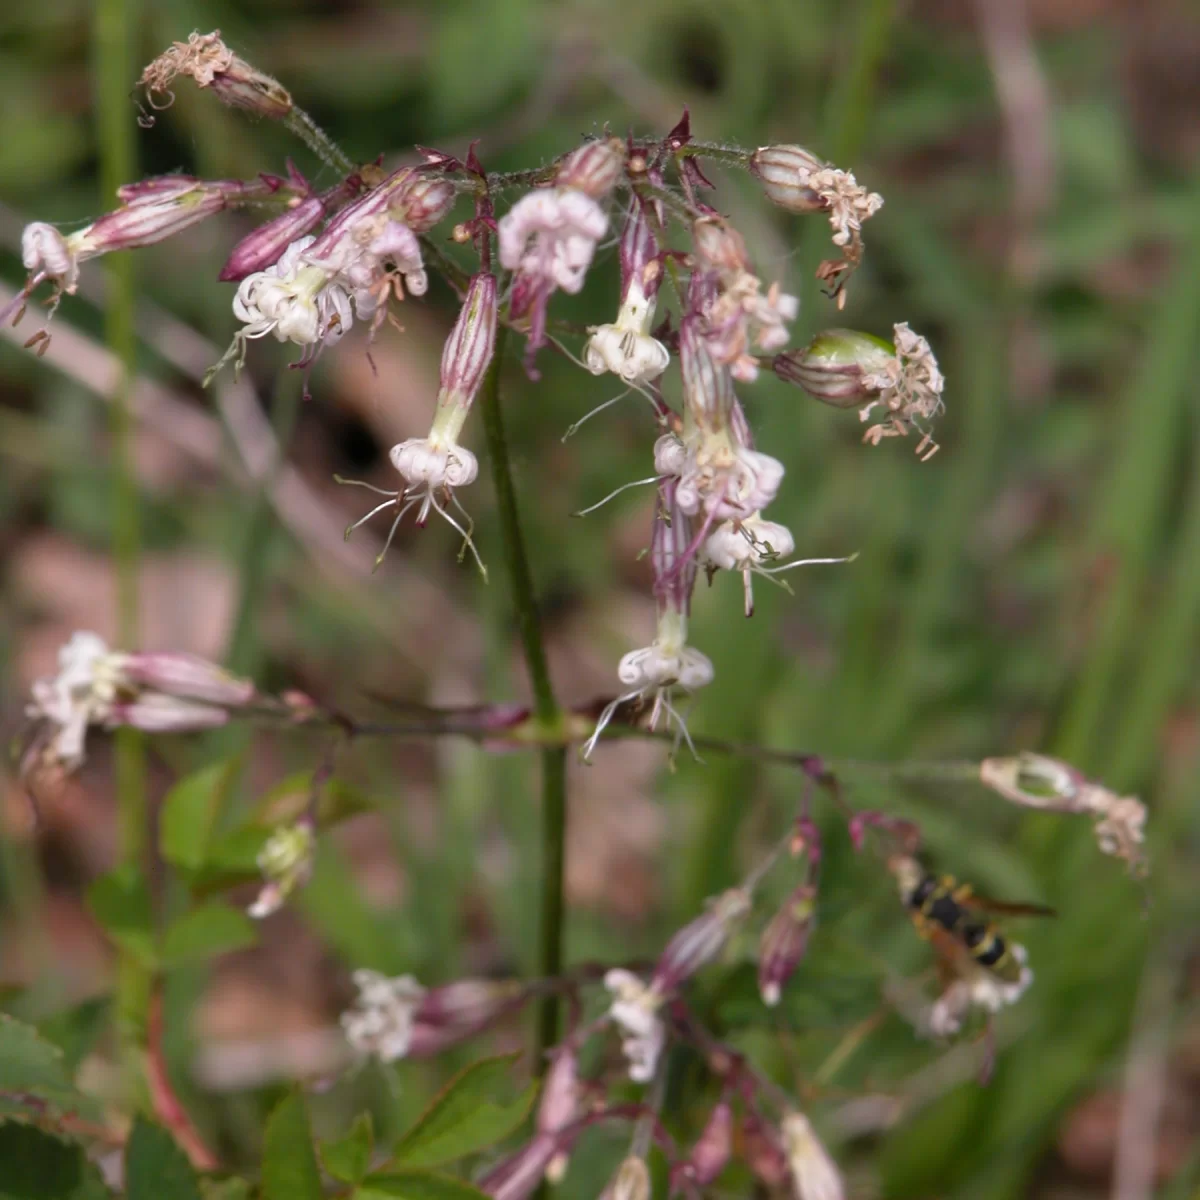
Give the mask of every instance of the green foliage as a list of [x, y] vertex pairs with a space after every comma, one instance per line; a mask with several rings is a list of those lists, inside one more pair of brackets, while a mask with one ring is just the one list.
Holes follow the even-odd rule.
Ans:
[[188, 871], [197, 871], [208, 862], [209, 848], [242, 765], [241, 755], [212, 764], [178, 781], [164, 799], [159, 821], [159, 850], [165, 860]]
[[82, 1147], [64, 1141], [40, 1130], [18, 1125], [0, 1125], [0, 1200], [106, 1200], [110, 1195], [94, 1165], [89, 1162]]
[[169, 925], [164, 935], [162, 950], [163, 967], [168, 968], [204, 960], [221, 954], [251, 946], [257, 941], [257, 929], [253, 921], [242, 911], [220, 902], [210, 902], [186, 911]]
[[320, 1150], [320, 1156], [327, 1172], [335, 1178], [348, 1183], [359, 1183], [368, 1171], [374, 1144], [374, 1134], [370, 1115], [365, 1113], [357, 1116], [351, 1127], [343, 1137], [323, 1143]]
[[0, 1122], [15, 1119], [53, 1126], [65, 1116], [94, 1120], [99, 1118], [99, 1106], [77, 1089], [68, 1074], [62, 1049], [42, 1038], [37, 1030], [4, 1014], [0, 1014]]
[[295, 1092], [288, 1095], [275, 1109], [267, 1122], [264, 1140], [262, 1172], [263, 1200], [321, 1200], [323, 1192], [306, 1105], [301, 1095]]
[[92, 913], [114, 943], [132, 955], [145, 966], [153, 966], [157, 960], [156, 938], [151, 898], [145, 878], [136, 868], [127, 865], [119, 867], [96, 880], [88, 891], [88, 905]]
[[511, 1071], [515, 1055], [504, 1055], [474, 1063], [460, 1071], [445, 1087], [413, 1127], [404, 1134], [395, 1148], [391, 1164], [409, 1167], [434, 1167], [453, 1162], [488, 1148], [509, 1135], [525, 1121], [537, 1094], [537, 1083], [531, 1083], [515, 1098], [511, 1097]]
[[136, 1121], [126, 1146], [125, 1161], [126, 1200], [202, 1200], [199, 1181], [185, 1154], [178, 1146], [168, 1131], [139, 1117]]
[[485, 1194], [471, 1184], [444, 1174], [419, 1170], [406, 1170], [371, 1175], [353, 1194], [353, 1200], [482, 1200]]

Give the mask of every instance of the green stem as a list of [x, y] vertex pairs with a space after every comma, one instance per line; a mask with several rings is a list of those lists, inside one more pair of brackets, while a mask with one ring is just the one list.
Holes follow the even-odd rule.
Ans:
[[271, 492], [284, 462], [298, 415], [302, 381], [296, 372], [286, 370], [280, 373], [274, 395], [271, 417], [277, 448], [276, 457], [259, 482], [245, 526], [239, 564], [240, 591], [225, 662], [233, 673], [251, 676], [257, 675], [260, 655], [257, 622], [266, 581], [272, 536], [276, 527], [271, 505]]
[[325, 163], [346, 175], [356, 171], [356, 165], [315, 121], [309, 114], [295, 105], [283, 122], [290, 132], [304, 142], [307, 147]]
[[[138, 583], [140, 544], [140, 519], [136, 480], [132, 460], [132, 425], [130, 399], [136, 364], [134, 261], [130, 253], [117, 253], [108, 258], [110, 285], [106, 315], [106, 341], [122, 368], [120, 385], [114, 390], [110, 414], [113, 489], [112, 504], [112, 548], [117, 584], [117, 645], [124, 649], [135, 649], [138, 641]], [[136, 0], [97, 0], [93, 30], [97, 113], [103, 207], [108, 207], [118, 187], [136, 176], [134, 124], [130, 117], [128, 92], [135, 75], [131, 38], [137, 23]], [[121, 865], [144, 871], [149, 847], [144, 745], [140, 734], [133, 730], [120, 730], [114, 743], [118, 814], [118, 858]], [[143, 1036], [149, 995], [149, 976], [134, 956], [119, 950], [117, 980], [117, 1008], [122, 1037], [134, 1058]]]
[[[497, 502], [502, 548], [521, 640], [534, 698], [534, 710], [539, 724], [545, 732], [559, 731], [564, 721], [552, 687], [542, 635], [539, 611], [516, 499], [500, 402], [499, 385], [506, 329], [498, 329], [495, 354], [484, 385], [481, 403], [484, 430]], [[542, 748], [541, 752], [543, 837], [542, 842], [541, 922], [538, 973], [545, 978], [560, 975], [562, 964], [564, 902], [563, 897], [566, 817], [566, 746]], [[545, 1051], [557, 1040], [558, 997], [551, 993], [540, 999], [535, 1070], [543, 1070]]]

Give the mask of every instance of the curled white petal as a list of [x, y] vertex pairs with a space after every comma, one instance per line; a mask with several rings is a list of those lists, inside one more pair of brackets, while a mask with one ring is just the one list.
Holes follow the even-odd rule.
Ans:
[[359, 993], [354, 1007], [342, 1014], [341, 1024], [348, 1042], [359, 1054], [375, 1056], [385, 1063], [405, 1057], [411, 1043], [415, 1013], [427, 991], [410, 975], [390, 978], [371, 970], [355, 971], [353, 978]]
[[457, 444], [447, 445], [436, 443], [427, 438], [412, 438], [393, 447], [389, 455], [392, 465], [413, 489], [435, 489], [447, 486], [455, 488], [466, 486], [476, 479], [478, 472], [478, 460], [472, 452]]

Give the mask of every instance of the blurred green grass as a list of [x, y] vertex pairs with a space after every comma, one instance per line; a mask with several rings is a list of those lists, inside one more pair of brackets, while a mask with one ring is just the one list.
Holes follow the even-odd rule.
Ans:
[[[807, 554], [862, 553], [854, 567], [793, 576], [794, 598], [761, 587], [756, 619], [742, 622], [731, 587], [697, 595], [694, 641], [714, 657], [718, 684], [695, 705], [695, 730], [841, 757], [959, 758], [1041, 747], [1151, 804], [1153, 870], [1147, 914], [1137, 888], [1096, 855], [1086, 827], [1004, 811], [980, 792], [905, 789], [852, 778], [854, 801], [913, 813], [940, 862], [996, 894], [1042, 898], [1062, 915], [1025, 936], [1038, 974], [987, 1090], [965, 1081], [892, 1130], [847, 1152], [879, 1164], [885, 1196], [1020, 1197], [1052, 1176], [1057, 1125], [1089, 1091], [1118, 1083], [1145, 972], [1175, 971], [1196, 951], [1195, 685], [1192, 665], [1200, 626], [1200, 523], [1194, 383], [1200, 348], [1200, 181], [1188, 156], [1150, 143], [1130, 93], [1114, 87], [1137, 46], [1119, 6], [1095, 5], [1091, 20], [1057, 25], [1037, 43], [1055, 102], [1049, 114], [1057, 174], [1053, 205], [1035, 230], [1041, 261], [1035, 277], [1016, 280], [1004, 265], [1011, 192], [992, 77], [967, 6], [741, 0], [610, 0], [606, 4], [502, 0], [332, 6], [166, 1], [147, 7], [140, 58], [195, 28], [212, 29], [285, 83], [355, 158], [422, 144], [458, 149], [477, 135], [488, 167], [528, 166], [601, 127], [665, 128], [688, 102], [699, 136], [750, 143], [794, 139], [852, 168], [888, 201], [872, 224], [843, 323], [882, 333], [899, 319], [931, 337], [948, 380], [941, 453], [922, 467], [904, 443], [862, 448], [857, 425], [766, 379], [744, 394], [759, 443], [789, 467], [777, 510]], [[361, 898], [349, 866], [331, 846], [303, 910], [343, 962], [450, 975], [473, 966], [461, 957], [464, 893], [488, 912], [499, 942], [527, 970], [534, 959], [532, 764], [452, 746], [435, 759], [440, 836], [418, 849], [396, 814], [395, 845], [409, 875], [409, 903], [383, 913]], [[602, 611], [628, 572], [608, 534], [639, 502], [626, 496], [587, 522], [564, 516], [645, 470], [647, 423], [632, 401], [558, 445], [563, 430], [608, 392], [553, 358], [536, 388], [509, 371], [507, 410], [537, 575], [559, 629]], [[311, 678], [352, 704], [358, 678], [379, 678], [377, 631], [388, 605], [318, 583], [293, 540], [267, 523], [260, 543], [247, 537], [244, 499], [208, 486], [142, 497], [150, 548], [202, 547], [234, 563], [250, 601], [236, 656], [269, 683]], [[74, 221], [98, 211], [85, 3], [56, 0], [0, 16], [0, 197], [21, 216]], [[5, 347], [0, 517], [8, 544], [45, 527], [97, 551], [106, 543], [106, 469], [86, 454], [103, 418], [81, 390]], [[672, 855], [662, 907], [633, 928], [592, 913], [572, 914], [570, 956], [647, 954], [709, 894], [737, 877], [736, 847], [796, 797], [794, 775], [717, 758], [662, 779]], [[766, 1034], [745, 1034], [785, 1080], [805, 1079], [864, 1010], [845, 943], [867, 943], [896, 969], [925, 961], [883, 881], [834, 837], [825, 874], [827, 918], [781, 1022], [797, 1036], [778, 1060]], [[174, 107], [137, 136], [145, 169], [248, 176], [296, 152], [275, 128], [244, 122], [181, 86]], [[748, 181], [721, 176], [718, 202], [743, 222], [764, 276], [778, 271], [806, 300], [796, 336], [841, 320], [808, 284], [825, 237], [761, 208]], [[205, 241], [144, 254], [140, 276], [148, 295], [222, 344], [230, 331], [228, 290], [215, 283], [218, 250]], [[519, 688], [504, 596], [455, 566], [436, 537], [404, 552], [477, 618], [485, 634], [489, 698], [506, 699]], [[914, 1070], [929, 1057], [894, 1020], [871, 1033], [836, 1084], [852, 1089]], [[414, 1067], [397, 1099], [371, 1074], [352, 1084], [398, 1123], [447, 1067]], [[355, 765], [393, 814], [404, 806], [403, 755], [373, 749]], [[475, 870], [482, 840], [499, 828], [517, 865], [501, 886]], [[244, 1100], [193, 1097], [205, 1121], [236, 1143]], [[0, 611], [0, 641], [12, 651], [27, 620], [15, 582]], [[585, 296], [560, 311], [594, 322], [596, 294], [614, 294], [611, 254]], [[422, 695], [421, 661], [390, 661], [398, 693]], [[645, 631], [608, 629], [598, 640], [613, 660]], [[303, 409], [296, 437], [333, 437], [329, 418]], [[202, 980], [177, 978], [172, 1000], [181, 1025]], [[99, 313], [69, 300], [60, 318], [96, 331]], [[479, 544], [495, 544], [493, 515], [476, 497]], [[736, 1025], [737, 979], [712, 1011]], [[272, 357], [265, 346], [250, 365], [269, 394]], [[334, 382], [327, 368], [313, 378], [317, 409]], [[347, 1098], [335, 1093], [321, 1117], [336, 1122]], [[146, 369], [167, 374], [146, 346]]]

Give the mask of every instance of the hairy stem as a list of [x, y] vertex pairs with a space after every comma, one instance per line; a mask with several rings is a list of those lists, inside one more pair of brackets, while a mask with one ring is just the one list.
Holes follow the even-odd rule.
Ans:
[[[534, 698], [534, 711], [539, 727], [548, 734], [558, 733], [564, 721], [552, 687], [541, 629], [540, 617], [517, 505], [499, 395], [499, 383], [506, 332], [503, 326], [498, 330], [495, 355], [482, 391], [481, 405], [486, 440], [497, 502], [502, 548], [521, 640]], [[540, 750], [542, 783], [542, 869], [538, 974], [547, 977], [559, 976], [562, 967], [564, 856], [566, 820], [566, 746], [545, 746]], [[540, 998], [535, 1069], [541, 1071], [545, 1064], [544, 1053], [557, 1040], [558, 997], [551, 993]]]
[[304, 142], [309, 149], [326, 164], [347, 175], [355, 171], [356, 165], [324, 130], [320, 128], [308, 113], [297, 106], [294, 106], [283, 122], [290, 132]]
[[[112, 548], [117, 584], [117, 644], [124, 649], [135, 649], [138, 641], [138, 585], [140, 542], [140, 514], [132, 457], [131, 387], [136, 365], [134, 261], [128, 252], [108, 256], [110, 284], [106, 314], [106, 336], [109, 347], [122, 368], [121, 380], [113, 394], [110, 415], [112, 490]], [[97, 113], [103, 205], [107, 208], [120, 185], [136, 177], [134, 123], [130, 118], [128, 92], [135, 75], [131, 37], [137, 23], [136, 0], [97, 0], [93, 30]], [[148, 843], [148, 815], [145, 782], [145, 751], [141, 735], [131, 728], [118, 731], [115, 744], [116, 785], [118, 805], [118, 855], [121, 865], [145, 871]], [[125, 950], [118, 950], [117, 1009], [122, 1038], [134, 1063], [144, 1034], [150, 980], [143, 966]]]

